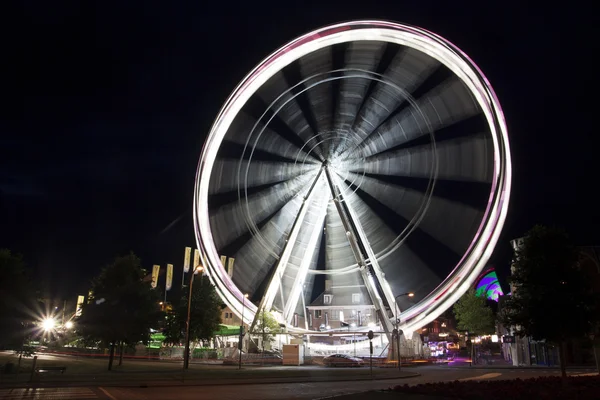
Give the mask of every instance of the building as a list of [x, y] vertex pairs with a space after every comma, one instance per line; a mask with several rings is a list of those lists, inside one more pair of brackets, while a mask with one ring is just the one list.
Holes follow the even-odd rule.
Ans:
[[308, 330], [322, 330], [337, 329], [349, 326], [357, 327], [373, 325], [379, 322], [374, 306], [371, 302], [365, 285], [337, 286], [333, 286], [331, 280], [326, 280], [325, 285], [325, 291], [314, 300], [311, 304], [307, 306], [308, 326]]

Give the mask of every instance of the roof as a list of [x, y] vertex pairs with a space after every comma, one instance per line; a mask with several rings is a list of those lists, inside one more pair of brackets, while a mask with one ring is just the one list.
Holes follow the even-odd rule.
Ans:
[[[331, 290], [325, 291], [318, 296], [308, 307], [339, 306], [347, 307], [358, 306], [370, 306], [372, 303], [367, 290], [365, 286], [355, 287], [337, 287], [333, 286]], [[361, 298], [359, 303], [354, 303], [352, 300], [352, 295], [360, 292]], [[331, 303], [324, 304], [324, 295], [332, 295]]]

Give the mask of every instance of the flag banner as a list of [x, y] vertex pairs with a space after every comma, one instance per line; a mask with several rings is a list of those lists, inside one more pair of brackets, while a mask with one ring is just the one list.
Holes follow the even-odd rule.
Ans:
[[195, 249], [194, 252], [194, 261], [193, 265], [194, 271], [200, 264], [200, 253], [198, 249]]
[[235, 258], [231, 257], [228, 260], [227, 268], [227, 272], [229, 277], [232, 278], [233, 272], [233, 270]]
[[152, 278], [151, 287], [156, 289], [158, 280], [160, 269], [160, 265], [154, 265], [153, 267], [152, 274]]
[[190, 265], [191, 251], [191, 247], [187, 247], [185, 248], [184, 265], [183, 269], [185, 273], [189, 272]]
[[207, 274], [207, 259], [204, 255], [202, 258], [202, 264], [204, 267], [202, 274], [203, 275]]
[[166, 291], [168, 291], [170, 290], [172, 286], [173, 274], [173, 265], [171, 264], [167, 264], [166, 283]]
[[227, 265], [226, 267], [227, 257], [223, 255], [219, 257], [221, 258], [220, 259], [224, 270], [226, 271]]
[[84, 303], [85, 299], [86, 298], [82, 295], [78, 295], [77, 299], [76, 312], [76, 316], [81, 316], [82, 312], [82, 307]]

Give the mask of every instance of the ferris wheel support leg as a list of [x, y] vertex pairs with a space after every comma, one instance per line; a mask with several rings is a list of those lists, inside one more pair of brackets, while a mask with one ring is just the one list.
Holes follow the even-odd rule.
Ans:
[[286, 323], [290, 323], [293, 317], [300, 297], [304, 303], [304, 292], [303, 287], [307, 274], [316, 251], [327, 212], [327, 208], [329, 197], [329, 192], [321, 191], [318, 198], [314, 200], [318, 213], [315, 219], [310, 238], [308, 243], [295, 279], [293, 285], [292, 290], [284, 309], [284, 318]]
[[[374, 276], [382, 291], [384, 296], [388, 312], [390, 311], [395, 320], [399, 320], [399, 314], [394, 306], [395, 302], [395, 298], [390, 286], [386, 279], [384, 274], [379, 264], [374, 251], [370, 244], [362, 226], [359, 222], [357, 213], [348, 201], [345, 202], [349, 217], [353, 223], [359, 240], [367, 254]], [[390, 319], [388, 315], [385, 315], [386, 319]]]
[[393, 328], [388, 314], [386, 306], [379, 292], [378, 286], [374, 280], [378, 278], [372, 272], [373, 267], [368, 268], [365, 259], [365, 255], [362, 249], [369, 247], [368, 242], [359, 242], [360, 238], [354, 233], [357, 229], [359, 225], [354, 224], [348, 216], [349, 206], [343, 197], [336, 182], [330, 172], [329, 167], [325, 165], [326, 176], [331, 190], [335, 205], [343, 225], [346, 232], [346, 235], [358, 265], [368, 293], [375, 308], [389, 341], [391, 338], [391, 332]]
[[258, 320], [260, 313], [264, 310], [270, 310], [281, 283], [281, 279], [284, 273], [302, 225], [302, 222], [305, 218], [314, 193], [314, 188], [320, 177], [324, 167], [321, 167], [303, 200], [303, 202], [295, 219], [276, 267], [270, 279], [266, 290], [257, 309], [256, 313], [250, 326], [249, 331], [253, 330]]

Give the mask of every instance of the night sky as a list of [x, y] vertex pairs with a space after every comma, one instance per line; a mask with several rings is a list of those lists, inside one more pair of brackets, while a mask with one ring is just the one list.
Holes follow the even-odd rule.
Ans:
[[600, 213], [598, 209], [599, 133], [595, 130], [598, 111], [596, 65], [589, 53], [594, 35], [593, 10], [565, 8], [574, 3], [563, 3], [560, 9], [548, 10], [509, 2], [477, 3], [455, 1], [433, 2], [370, 1], [362, 2], [198, 2], [132, 1], [66, 2], [24, 1], [24, 20], [10, 36], [5, 36], [3, 90], [5, 99], [0, 122], [0, 245], [21, 253], [53, 295], [70, 297], [87, 290], [89, 279], [116, 256], [132, 250], [141, 257], [145, 267], [172, 262], [179, 274], [185, 246], [193, 246], [192, 195], [196, 166], [203, 141], [222, 103], [246, 73], [273, 50], [299, 35], [321, 26], [350, 19], [379, 18], [414, 24], [436, 32], [459, 46], [479, 65], [496, 90], [507, 119], [514, 170], [513, 190], [508, 220], [493, 259], [504, 277], [510, 254], [509, 241], [538, 222], [566, 227], [578, 244], [600, 244]]

